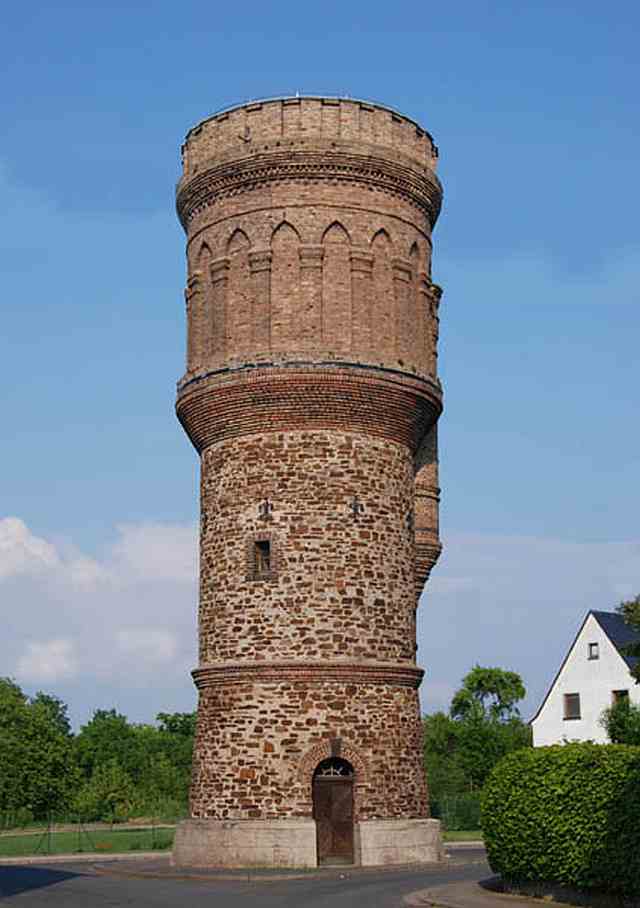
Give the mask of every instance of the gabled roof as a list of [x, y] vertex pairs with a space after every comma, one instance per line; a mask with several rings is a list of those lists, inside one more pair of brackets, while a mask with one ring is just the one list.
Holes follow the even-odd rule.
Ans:
[[605, 633], [611, 641], [630, 669], [634, 668], [638, 662], [638, 657], [625, 655], [624, 649], [627, 645], [640, 643], [640, 632], [625, 622], [624, 618], [617, 613], [592, 610], [589, 614], [593, 614]]
[[589, 616], [593, 615], [600, 626], [630, 670], [639, 662], [638, 657], [629, 656], [622, 652], [623, 648], [632, 643], [640, 643], [640, 633], [625, 622], [622, 616], [617, 613], [594, 610], [589, 610], [581, 624], [579, 629], [541, 703], [534, 716], [529, 721], [529, 725], [538, 718], [564, 667], [580, 636]]

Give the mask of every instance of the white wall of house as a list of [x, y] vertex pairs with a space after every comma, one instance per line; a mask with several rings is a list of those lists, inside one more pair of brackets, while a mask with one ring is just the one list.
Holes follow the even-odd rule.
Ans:
[[[602, 629], [594, 616], [590, 614], [576, 640], [544, 704], [532, 722], [534, 747], [560, 743], [564, 740], [590, 740], [600, 743], [607, 743], [608, 739], [599, 722], [603, 710], [613, 704], [613, 691], [628, 690], [631, 702], [640, 703], [640, 686], [635, 683], [624, 660]], [[580, 718], [565, 718], [565, 694], [580, 694]], [[589, 658], [589, 644], [597, 644], [598, 658]]]

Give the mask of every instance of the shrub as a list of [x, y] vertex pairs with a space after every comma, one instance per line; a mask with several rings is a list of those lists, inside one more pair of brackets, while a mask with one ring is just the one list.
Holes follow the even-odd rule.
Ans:
[[119, 822], [127, 819], [130, 812], [133, 793], [133, 785], [131, 779], [114, 758], [101, 765], [96, 766], [90, 780], [80, 789], [75, 799], [75, 808], [85, 821], [94, 820], [102, 820], [112, 822]]
[[490, 866], [508, 883], [515, 885], [526, 883], [552, 883], [585, 890], [601, 890], [626, 896], [640, 895], [640, 746], [578, 744], [521, 750], [508, 755], [497, 765], [487, 780], [482, 797], [482, 826]]

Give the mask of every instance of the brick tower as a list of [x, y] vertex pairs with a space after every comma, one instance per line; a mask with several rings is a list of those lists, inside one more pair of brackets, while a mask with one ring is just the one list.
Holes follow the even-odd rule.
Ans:
[[431, 232], [439, 212], [442, 188], [435, 174], [437, 151], [427, 131], [386, 106], [349, 99], [297, 96], [246, 104], [212, 116], [189, 131], [183, 149], [183, 174], [177, 190], [178, 214], [187, 235], [187, 370], [178, 387], [177, 415], [201, 458], [199, 666], [193, 673], [199, 697], [190, 818], [178, 830], [173, 858], [178, 864], [311, 866], [332, 861], [368, 865], [434, 860], [440, 856], [439, 823], [429, 818], [422, 752], [418, 689], [423, 673], [416, 665], [416, 607], [421, 590], [439, 554], [436, 424], [443, 405], [436, 358], [440, 289], [431, 282]]

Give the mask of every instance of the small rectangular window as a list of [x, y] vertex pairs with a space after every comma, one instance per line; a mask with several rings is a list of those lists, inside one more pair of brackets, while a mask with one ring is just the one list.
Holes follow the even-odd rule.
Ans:
[[266, 540], [255, 541], [254, 562], [254, 570], [256, 578], [268, 576], [271, 572], [271, 548], [270, 541]]
[[616, 690], [612, 691], [612, 702], [614, 705], [624, 700], [628, 700], [629, 696], [629, 692], [628, 689], [624, 689], [620, 690]]
[[581, 718], [580, 697], [579, 693], [564, 694], [564, 720], [573, 720]]
[[598, 642], [588, 643], [588, 660], [595, 660], [599, 659], [599, 646]]

